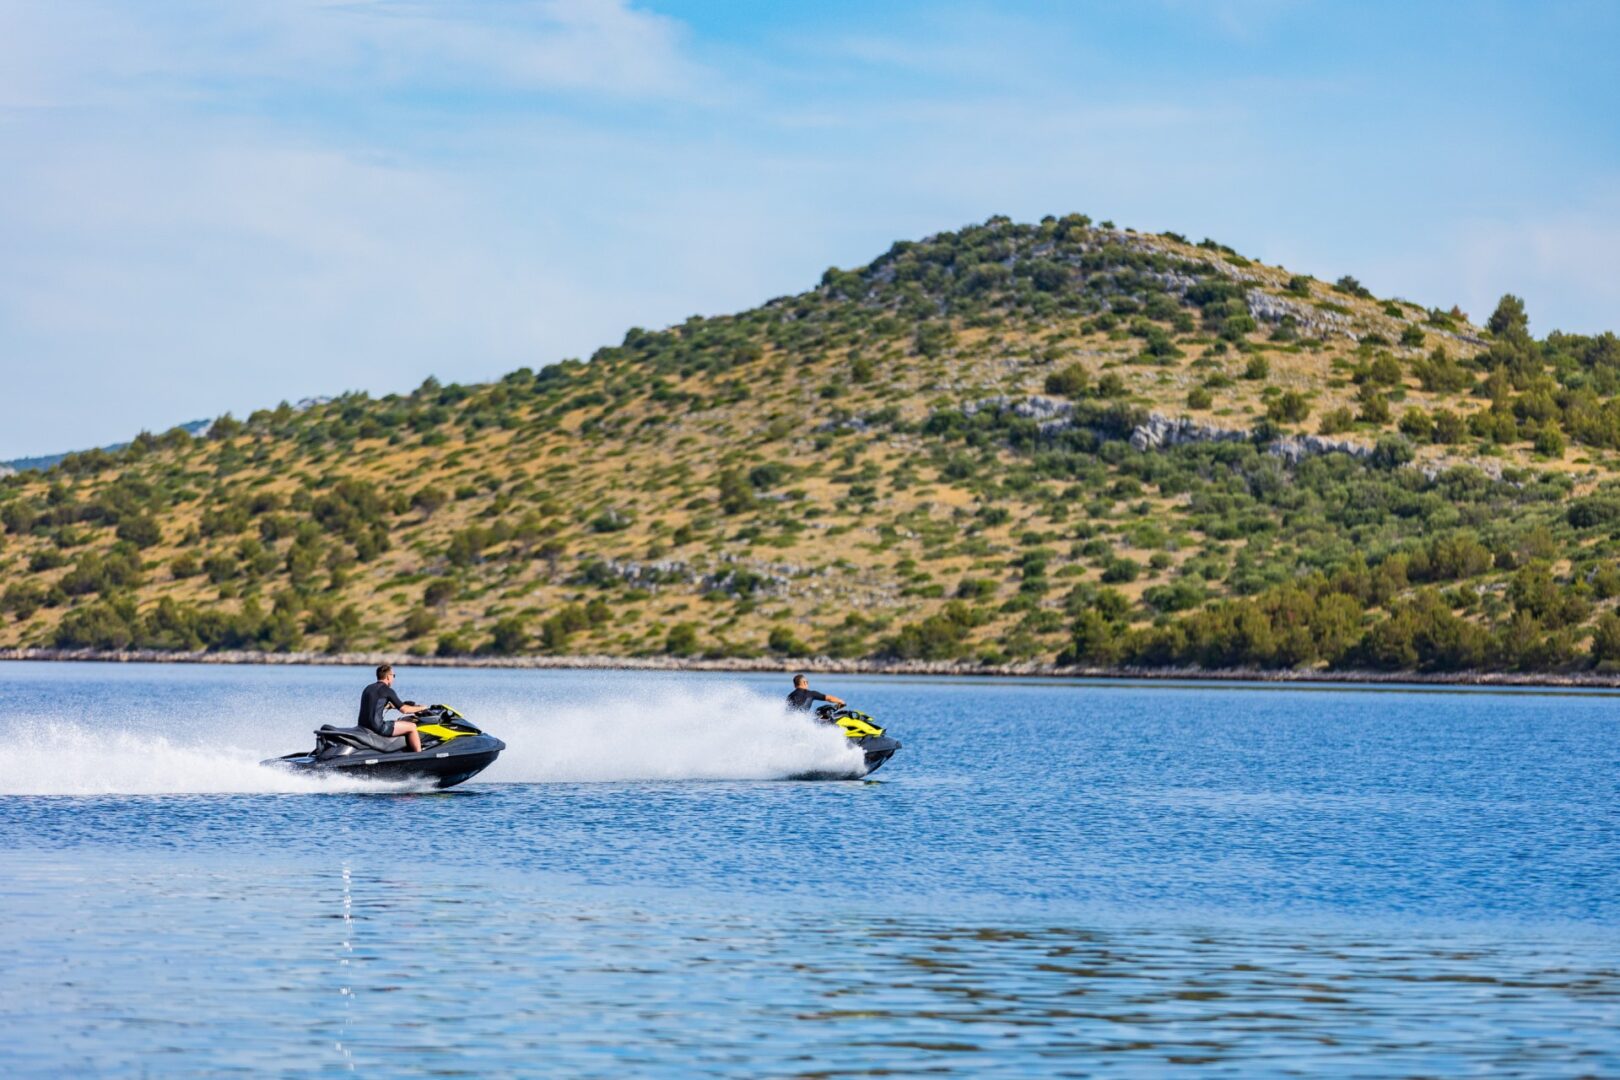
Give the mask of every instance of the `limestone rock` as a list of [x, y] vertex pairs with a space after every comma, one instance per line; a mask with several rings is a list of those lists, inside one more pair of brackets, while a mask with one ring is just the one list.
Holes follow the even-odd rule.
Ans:
[[1338, 334], [1358, 341], [1360, 336], [1351, 329], [1352, 320], [1345, 315], [1320, 309], [1312, 304], [1295, 301], [1276, 296], [1258, 289], [1249, 289], [1246, 296], [1249, 313], [1258, 322], [1280, 323], [1284, 318], [1293, 317], [1300, 333], [1315, 337], [1325, 337], [1329, 334]]
[[1371, 456], [1372, 448], [1346, 439], [1338, 439], [1316, 435], [1285, 436], [1267, 446], [1267, 453], [1281, 458], [1292, 467], [1307, 457], [1331, 453], [1343, 453], [1361, 460]]
[[1204, 442], [1247, 442], [1253, 435], [1248, 429], [1226, 429], [1205, 425], [1186, 417], [1172, 418], [1152, 412], [1145, 423], [1135, 428], [1129, 438], [1131, 446], [1140, 451]]

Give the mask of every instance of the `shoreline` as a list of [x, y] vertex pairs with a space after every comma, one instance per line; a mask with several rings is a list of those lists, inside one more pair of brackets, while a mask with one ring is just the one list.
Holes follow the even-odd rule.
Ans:
[[327, 653], [296, 652], [278, 653], [238, 650], [184, 652], [39, 648], [0, 648], [0, 661], [136, 663], [175, 663], [283, 666], [374, 666], [385, 663], [431, 668], [768, 673], [798, 672], [826, 675], [899, 675], [949, 677], [1073, 679], [1078, 680], [1255, 682], [1312, 684], [1320, 683], [1577, 688], [1620, 688], [1620, 674], [1572, 673], [1521, 673], [1478, 671], [1437, 673], [1362, 671], [1162, 668], [1151, 669], [1082, 667], [1035, 663], [988, 666], [960, 661], [848, 660], [825, 658], [726, 658], [624, 657], [591, 655], [478, 657], [423, 657], [377, 652]]

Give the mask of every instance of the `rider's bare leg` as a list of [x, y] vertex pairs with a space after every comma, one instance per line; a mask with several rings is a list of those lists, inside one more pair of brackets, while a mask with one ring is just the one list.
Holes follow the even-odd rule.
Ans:
[[394, 720], [392, 730], [394, 736], [404, 736], [407, 740], [409, 752], [420, 752], [422, 748], [420, 735], [414, 722], [406, 720]]

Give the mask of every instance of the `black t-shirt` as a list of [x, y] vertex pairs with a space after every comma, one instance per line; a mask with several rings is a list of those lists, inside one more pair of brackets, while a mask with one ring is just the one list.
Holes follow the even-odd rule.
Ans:
[[812, 701], [828, 701], [826, 694], [806, 688], [795, 688], [787, 697], [789, 707], [797, 710], [810, 711]]
[[386, 729], [385, 708], [390, 703], [397, 709], [403, 704], [391, 686], [379, 680], [365, 688], [362, 694], [358, 720], [358, 725], [380, 734]]

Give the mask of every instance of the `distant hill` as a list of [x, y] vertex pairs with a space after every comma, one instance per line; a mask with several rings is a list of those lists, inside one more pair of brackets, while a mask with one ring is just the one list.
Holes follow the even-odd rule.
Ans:
[[[41, 471], [51, 468], [61, 462], [71, 452], [63, 452], [38, 456], [18, 458], [0, 462], [0, 475], [4, 475], [8, 472]], [[205, 435], [212, 422], [211, 420], [196, 420], [177, 426], [191, 435]], [[125, 450], [131, 444], [124, 442], [101, 447], [101, 451], [112, 454]]]
[[1620, 665], [1620, 344], [1613, 335], [1531, 337], [1522, 304], [1507, 296], [1482, 326], [1452, 306], [1377, 297], [1348, 275], [1331, 282], [1251, 260], [1216, 242], [1143, 234], [1076, 215], [1024, 225], [1003, 219], [895, 246], [864, 267], [828, 270], [816, 287], [738, 314], [639, 331], [593, 355], [471, 387], [430, 381], [410, 394], [284, 406], [215, 422], [204, 439], [176, 430], [0, 481], [0, 645], [524, 654], [888, 657], [1093, 665], [1543, 671]]

